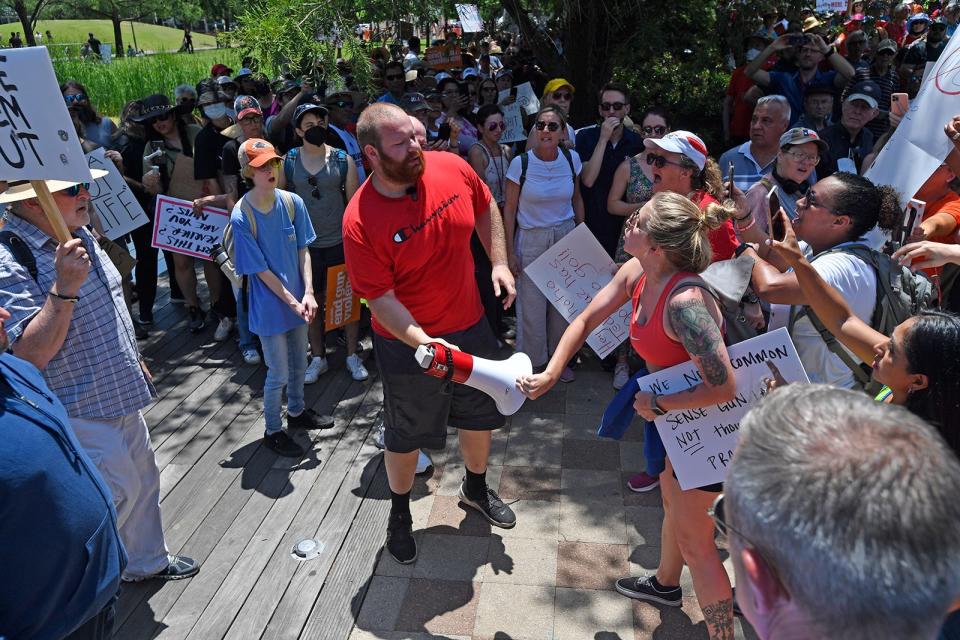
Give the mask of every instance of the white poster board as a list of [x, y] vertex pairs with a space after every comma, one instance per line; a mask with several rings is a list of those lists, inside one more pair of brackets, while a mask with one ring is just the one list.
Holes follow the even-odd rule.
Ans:
[[505, 128], [500, 140], [501, 143], [508, 143], [526, 140], [527, 134], [524, 128], [523, 115], [520, 105], [517, 103], [501, 106], [503, 113]]
[[[786, 328], [782, 328], [739, 343], [728, 348], [728, 353], [734, 368], [737, 384], [736, 395], [732, 401], [703, 408], [671, 411], [656, 419], [655, 423], [682, 489], [687, 490], [724, 481], [739, 437], [739, 423], [753, 405], [759, 401], [766, 392], [766, 378], [773, 378], [771, 364], [788, 383], [808, 383], [808, 379]], [[643, 377], [637, 380], [641, 390], [665, 395], [683, 391], [702, 382], [700, 374], [693, 362], [689, 361]]]
[[816, 13], [834, 13], [845, 12], [847, 9], [847, 0], [817, 0], [816, 5]]
[[106, 236], [111, 240], [115, 240], [135, 229], [149, 223], [149, 219], [114, 163], [105, 157], [105, 149], [99, 148], [87, 154], [89, 168], [106, 170], [109, 174], [92, 182], [89, 190], [91, 199]]
[[[540, 103], [529, 81], [513, 87], [516, 91], [516, 100], [515, 104], [519, 105], [524, 112], [531, 115], [537, 113], [540, 109]], [[498, 101], [501, 102], [511, 95], [513, 89], [509, 90], [500, 91], [498, 95]]]
[[484, 31], [484, 25], [477, 5], [473, 4], [456, 4], [455, 7], [460, 20], [463, 32], [468, 33], [478, 33]]
[[927, 80], [922, 86], [896, 130], [864, 176], [876, 184], [893, 186], [899, 192], [901, 199], [901, 209], [905, 207], [919, 188], [939, 166], [953, 148], [953, 144], [942, 132], [942, 127], [955, 115], [960, 112], [960, 38], [950, 38], [945, 49], [928, 74]]
[[50, 179], [74, 182], [89, 182], [91, 177], [85, 157], [55, 76], [46, 46], [14, 49], [4, 49], [0, 55], [0, 180], [33, 180]]
[[210, 261], [210, 250], [213, 245], [222, 242], [223, 229], [229, 222], [230, 213], [222, 209], [207, 207], [203, 208], [199, 217], [193, 215], [192, 202], [163, 195], [157, 196], [152, 246], [159, 249], [165, 249], [178, 253]]
[[[524, 270], [546, 297], [568, 322], [574, 319], [586, 308], [598, 291], [612, 280], [615, 264], [584, 223], [580, 225], [547, 250]], [[602, 358], [606, 357], [627, 338], [631, 313], [631, 303], [627, 302], [593, 331], [587, 338], [587, 344]]]

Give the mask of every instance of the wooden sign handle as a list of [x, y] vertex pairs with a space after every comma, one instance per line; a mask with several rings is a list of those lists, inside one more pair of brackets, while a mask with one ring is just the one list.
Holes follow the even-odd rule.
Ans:
[[72, 236], [64, 220], [57, 204], [47, 186], [45, 181], [41, 180], [32, 180], [31, 185], [35, 192], [45, 214], [52, 227], [57, 240], [61, 245], [70, 240]]

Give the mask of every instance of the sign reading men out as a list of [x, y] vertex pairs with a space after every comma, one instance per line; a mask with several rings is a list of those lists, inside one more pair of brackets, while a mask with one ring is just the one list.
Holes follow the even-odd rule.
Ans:
[[4, 49], [0, 57], [0, 180], [60, 180], [74, 182], [89, 182], [91, 177], [88, 165], [55, 77], [47, 49], [43, 46], [17, 49]]
[[[733, 401], [707, 407], [670, 411], [656, 419], [655, 423], [682, 489], [686, 490], [723, 482], [739, 437], [740, 422], [753, 405], [766, 393], [767, 380], [779, 375], [788, 383], [807, 383], [808, 379], [786, 328], [781, 328], [729, 347], [728, 353], [735, 372], [737, 387]], [[686, 390], [702, 382], [699, 370], [689, 361], [642, 377], [638, 381], [641, 390], [666, 395]]]
[[157, 196], [152, 246], [159, 249], [165, 249], [178, 253], [206, 260], [211, 260], [210, 251], [213, 245], [221, 243], [225, 225], [229, 222], [230, 213], [224, 210], [210, 207], [203, 208], [199, 216], [194, 216], [192, 202], [163, 195]]

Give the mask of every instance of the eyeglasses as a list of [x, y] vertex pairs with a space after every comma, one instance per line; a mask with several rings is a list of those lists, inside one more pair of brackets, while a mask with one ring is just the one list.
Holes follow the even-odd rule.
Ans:
[[354, 107], [354, 103], [352, 101], [338, 100], [327, 104], [340, 108], [348, 108], [352, 109]]
[[799, 163], [805, 162], [809, 162], [816, 165], [820, 159], [818, 155], [811, 155], [795, 150], [784, 151], [784, 154], [790, 157], [795, 161]]
[[647, 164], [653, 166], [658, 169], [661, 169], [668, 164], [680, 167], [685, 166], [678, 162], [672, 161], [663, 156], [651, 153], [647, 155], [646, 160]]
[[718, 531], [725, 537], [729, 538], [731, 532], [749, 545], [766, 563], [769, 569], [780, 584], [785, 587], [774, 566], [760, 551], [757, 545], [738, 530], [730, 525], [725, 518], [725, 495], [721, 493], [715, 499], [711, 507], [707, 509], [707, 513], [713, 520]]
[[283, 161], [279, 158], [273, 158], [264, 164], [259, 167], [255, 167], [256, 171], [265, 172], [271, 171], [276, 169], [280, 167]]
[[384, 76], [385, 80], [388, 81], [394, 81], [401, 80], [405, 78], [405, 74], [398, 74], [396, 75], [388, 75]]
[[78, 196], [82, 188], [85, 191], [89, 191], [91, 183], [86, 182], [73, 185], [62, 190], [63, 193], [69, 197], [74, 197]]
[[897, 53], [888, 49], [884, 49], [886, 50], [879, 51], [877, 55], [886, 56], [893, 56]]
[[572, 94], [569, 92], [565, 92], [557, 91], [552, 94], [553, 100], [564, 100], [568, 101], [572, 100]]
[[[502, 122], [494, 122], [487, 125], [487, 130], [492, 132], [498, 129], [502, 131], [506, 129], [506, 123]], [[555, 130], [554, 128], [550, 130]]]
[[560, 123], [555, 122], [536, 121], [535, 126], [538, 131], [542, 131], [546, 129], [551, 132], [557, 132], [560, 128]]
[[66, 104], [69, 105], [76, 103], [84, 102], [87, 100], [87, 96], [82, 93], [74, 95], [65, 95], [64, 98]]
[[173, 112], [168, 112], [166, 113], [149, 119], [147, 123], [151, 125], [162, 121], [166, 121], [173, 118]]
[[642, 131], [648, 135], [653, 135], [653, 134], [661, 136], [665, 134], [667, 130], [667, 127], [657, 125], [659, 126], [643, 126]]
[[308, 184], [312, 187], [311, 195], [313, 198], [318, 200], [322, 198], [318, 188], [316, 176], [310, 176], [307, 180]]
[[249, 124], [258, 124], [263, 122], [263, 117], [258, 115], [250, 115], [252, 116], [247, 116], [239, 120], [239, 123], [242, 124], [246, 123]]
[[612, 103], [608, 102], [604, 102], [600, 104], [600, 109], [603, 111], [608, 111], [613, 110], [617, 111], [621, 110], [625, 107], [625, 103], [621, 102], [614, 102]]

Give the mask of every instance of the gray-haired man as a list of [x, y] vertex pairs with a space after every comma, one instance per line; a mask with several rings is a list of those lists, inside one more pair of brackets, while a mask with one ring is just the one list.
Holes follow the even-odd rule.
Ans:
[[779, 139], [788, 130], [791, 119], [791, 108], [786, 98], [780, 95], [768, 95], [759, 99], [753, 111], [750, 126], [750, 140], [723, 153], [718, 161], [725, 180], [730, 162], [734, 165], [736, 187], [745, 192], [771, 170], [780, 148]]

